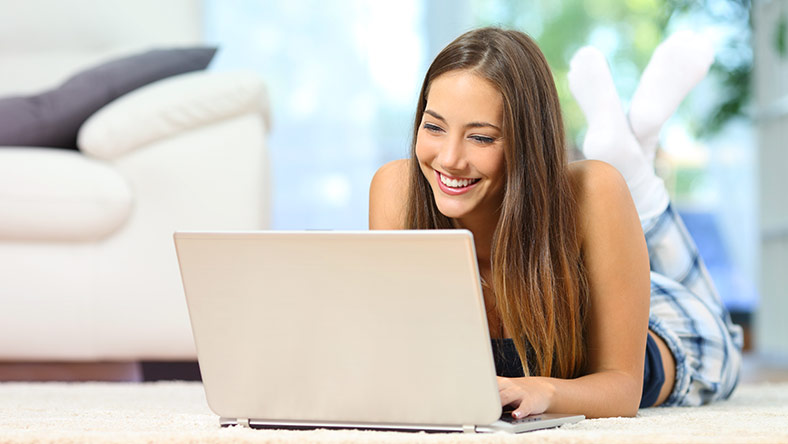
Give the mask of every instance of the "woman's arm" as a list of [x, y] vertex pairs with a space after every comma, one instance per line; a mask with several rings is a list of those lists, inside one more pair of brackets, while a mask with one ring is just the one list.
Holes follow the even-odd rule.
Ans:
[[404, 229], [405, 206], [407, 201], [408, 179], [408, 160], [402, 159], [387, 163], [378, 170], [371, 181], [369, 196], [369, 230], [395, 230]]
[[573, 163], [572, 174], [578, 198], [580, 234], [590, 293], [587, 314], [588, 327], [586, 340], [589, 363], [587, 375], [571, 380], [537, 377], [499, 379], [502, 403], [518, 407], [514, 412], [523, 415], [548, 411], [584, 414], [588, 417], [632, 416], [636, 414], [641, 397], [650, 294], [649, 262], [647, 249], [637, 213], [625, 182], [616, 169], [598, 160]]

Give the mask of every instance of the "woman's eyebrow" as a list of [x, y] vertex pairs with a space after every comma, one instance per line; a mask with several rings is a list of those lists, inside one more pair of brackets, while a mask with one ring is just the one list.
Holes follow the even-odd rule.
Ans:
[[466, 125], [466, 127], [470, 128], [487, 127], [493, 128], [499, 131], [501, 130], [497, 126], [490, 123], [484, 122], [471, 122]]
[[428, 109], [423, 112], [426, 114], [428, 114], [439, 120], [440, 120], [445, 123], [447, 123], [445, 118], [443, 117], [439, 114], [438, 113]]
[[[465, 125], [466, 128], [473, 128], [488, 127], [493, 128], [500, 131], [499, 127], [490, 123], [484, 122], [471, 122]], [[428, 114], [437, 119], [445, 123], [447, 123], [446, 119], [442, 116], [436, 112], [428, 109], [423, 112], [426, 114]]]

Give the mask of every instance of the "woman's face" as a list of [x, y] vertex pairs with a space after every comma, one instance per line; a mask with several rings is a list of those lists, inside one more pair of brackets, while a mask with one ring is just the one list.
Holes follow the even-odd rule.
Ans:
[[502, 97], [500, 92], [487, 80], [469, 71], [451, 71], [434, 79], [429, 88], [426, 106], [416, 140], [416, 153], [422, 172], [430, 184], [439, 211], [447, 217], [458, 219], [488, 215], [495, 218], [502, 199], [505, 181], [504, 144], [502, 129]]

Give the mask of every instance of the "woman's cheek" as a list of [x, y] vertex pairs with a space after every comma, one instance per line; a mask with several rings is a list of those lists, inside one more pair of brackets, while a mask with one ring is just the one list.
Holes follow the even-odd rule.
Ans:
[[439, 143], [435, 140], [430, 140], [430, 136], [424, 136], [418, 135], [416, 142], [416, 155], [418, 160], [423, 163], [431, 164], [434, 160], [439, 150]]
[[421, 162], [424, 161], [425, 154], [424, 151], [424, 147], [423, 138], [419, 135], [418, 135], [416, 140], [416, 144], [415, 149], [417, 159]]

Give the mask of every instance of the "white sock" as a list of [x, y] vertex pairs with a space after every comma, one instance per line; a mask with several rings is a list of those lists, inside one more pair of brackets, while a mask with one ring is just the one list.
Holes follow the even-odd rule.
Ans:
[[604, 55], [594, 47], [583, 47], [572, 58], [568, 75], [570, 89], [580, 106], [588, 123], [588, 128], [583, 145], [583, 152], [587, 158], [601, 160], [611, 164], [622, 174], [626, 181], [641, 220], [645, 220], [658, 215], [668, 206], [668, 195], [662, 180], [655, 175], [652, 163], [647, 159], [630, 128], [623, 110]]
[[633, 132], [651, 163], [653, 163], [658, 143], [660, 129], [670, 116], [674, 113], [681, 102], [689, 92], [707, 73], [714, 59], [714, 50], [710, 43], [701, 36], [690, 31], [680, 31], [673, 34], [656, 48], [642, 75], [631, 102], [629, 113], [629, 122]]

